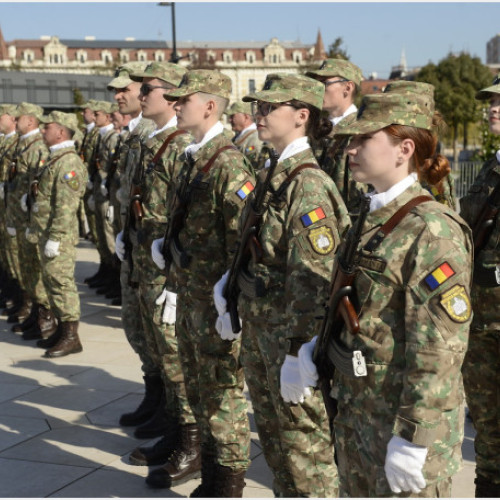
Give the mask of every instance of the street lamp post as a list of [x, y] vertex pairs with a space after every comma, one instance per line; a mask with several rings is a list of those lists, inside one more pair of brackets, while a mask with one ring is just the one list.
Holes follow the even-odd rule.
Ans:
[[175, 2], [161, 2], [157, 4], [160, 6], [167, 6], [171, 7], [172, 32], [172, 51], [170, 59], [170, 62], [174, 63], [178, 63], [178, 61], [182, 58], [178, 56], [176, 46], [176, 36], [175, 13]]

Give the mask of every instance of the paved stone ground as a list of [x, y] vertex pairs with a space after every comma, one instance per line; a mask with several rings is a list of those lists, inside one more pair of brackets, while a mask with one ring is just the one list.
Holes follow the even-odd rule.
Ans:
[[[0, 497], [172, 497], [187, 496], [199, 484], [197, 479], [171, 490], [154, 490], [147, 487], [144, 481], [148, 468], [128, 464], [128, 455], [136, 446], [155, 442], [134, 439], [132, 429], [118, 427], [119, 415], [136, 407], [142, 398], [143, 386], [139, 360], [130, 347], [121, 328], [120, 310], [82, 284], [83, 278], [97, 271], [97, 251], [86, 241], [79, 243], [76, 273], [82, 306], [80, 334], [85, 350], [81, 353], [53, 360], [41, 358], [43, 351], [11, 332], [4, 316], [0, 318]], [[255, 427], [252, 420], [252, 464], [246, 479], [245, 497], [273, 497], [271, 489], [272, 477], [263, 457]], [[464, 469], [454, 478], [453, 497], [474, 497], [474, 473], [473, 428], [467, 423], [464, 445]]]

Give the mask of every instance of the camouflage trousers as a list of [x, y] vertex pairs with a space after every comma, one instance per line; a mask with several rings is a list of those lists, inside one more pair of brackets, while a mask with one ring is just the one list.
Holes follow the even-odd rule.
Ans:
[[96, 245], [97, 245], [97, 238], [98, 240], [97, 232], [95, 214], [95, 212], [90, 209], [88, 205], [88, 199], [93, 193], [87, 189], [82, 200], [86, 217], [89, 228], [89, 231]]
[[181, 425], [192, 424], [196, 423], [195, 419], [188, 402], [182, 369], [178, 351], [178, 344], [175, 332], [175, 325], [166, 325], [162, 320], [163, 305], [158, 305], [154, 302], [161, 294], [163, 290], [163, 284], [149, 284], [139, 283], [139, 304], [145, 336], [153, 341], [167, 395], [166, 407], [167, 413], [177, 416]]
[[[464, 384], [468, 406], [476, 432], [475, 442], [476, 462], [476, 476], [482, 476], [490, 482], [500, 485], [500, 329], [491, 329], [487, 330], [470, 330], [469, 343], [463, 367]], [[491, 304], [492, 308], [499, 306]]]
[[41, 257], [42, 273], [43, 283], [47, 292], [51, 311], [61, 322], [79, 321], [80, 317], [80, 302], [75, 280], [75, 272], [76, 250], [74, 243], [64, 240], [60, 242], [59, 251], [59, 255], [53, 258], [47, 258], [44, 254], [44, 249], [47, 239], [45, 238], [40, 238], [39, 243], [39, 250]]
[[188, 399], [201, 433], [201, 441], [204, 452], [215, 455], [218, 463], [235, 471], [245, 470], [249, 467], [250, 433], [246, 399], [244, 395], [244, 377], [239, 358], [241, 342], [222, 340], [215, 329], [217, 313], [211, 299], [201, 300], [190, 297], [187, 293], [180, 293], [177, 298], [177, 314], [176, 329], [180, 355]]
[[280, 392], [280, 371], [285, 358], [285, 327], [267, 322], [251, 322], [247, 320], [243, 323], [242, 346], [242, 362], [254, 412], [254, 416], [260, 440], [266, 460], [274, 475], [273, 490], [276, 497], [336, 497], [338, 483], [337, 472], [334, 460], [334, 450], [331, 443], [329, 425], [321, 393], [317, 390], [301, 404], [290, 404], [283, 401]]
[[25, 233], [26, 227], [16, 228], [17, 233], [18, 251], [18, 256], [20, 267], [20, 271], [22, 276], [23, 288], [33, 301], [47, 308], [49, 307], [49, 298], [42, 278], [41, 259], [41, 253], [43, 253], [43, 248], [39, 251], [37, 243], [31, 243], [26, 240]]
[[13, 236], [8, 235], [8, 237], [6, 240], [6, 255], [9, 271], [13, 277], [18, 280], [20, 286], [24, 289], [24, 284], [22, 278], [19, 262], [18, 251], [17, 235]]
[[129, 281], [130, 271], [129, 264], [127, 260], [121, 262], [120, 271], [120, 278], [122, 298], [122, 306], [121, 310], [122, 324], [125, 334], [129, 343], [138, 356], [142, 364], [141, 369], [144, 374], [153, 376], [160, 374], [159, 359], [156, 352], [154, 339], [146, 337], [139, 303], [139, 290], [137, 282], [132, 285]]
[[[115, 236], [113, 227], [107, 216], [109, 205], [109, 201], [95, 201], [95, 214], [97, 237], [96, 246], [103, 262], [108, 262], [112, 260], [115, 250]], [[94, 199], [96, 196], [94, 193]]]
[[357, 408], [352, 411], [339, 400], [339, 411], [334, 421], [335, 441], [338, 463], [340, 497], [432, 497], [451, 496], [451, 476], [461, 469], [461, 446], [463, 434], [464, 410], [463, 406], [453, 414], [456, 421], [454, 427], [459, 429], [458, 434], [451, 430], [449, 438], [455, 443], [451, 445], [439, 438], [429, 449], [423, 471], [427, 486], [418, 494], [407, 493], [397, 494], [392, 492], [387, 481], [384, 468], [387, 446], [392, 434], [394, 417], [379, 406], [380, 414], [376, 414], [369, 410], [370, 401], [364, 408]]

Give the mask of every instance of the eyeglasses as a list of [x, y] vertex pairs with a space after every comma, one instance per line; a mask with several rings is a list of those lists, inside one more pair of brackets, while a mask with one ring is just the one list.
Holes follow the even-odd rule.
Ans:
[[147, 96], [152, 90], [160, 88], [161, 89], [168, 90], [166, 87], [162, 86], [154, 86], [147, 84], [142, 84], [140, 88], [140, 92], [143, 96]]
[[328, 87], [330, 85], [337, 83], [342, 83], [350, 81], [346, 79], [339, 79], [341, 80], [325, 81], [323, 83], [325, 87]]
[[251, 111], [254, 118], [257, 114], [263, 117], [268, 115], [275, 110], [282, 106], [293, 106], [293, 104], [288, 102], [280, 103], [273, 103], [257, 101], [253, 101], [251, 104]]

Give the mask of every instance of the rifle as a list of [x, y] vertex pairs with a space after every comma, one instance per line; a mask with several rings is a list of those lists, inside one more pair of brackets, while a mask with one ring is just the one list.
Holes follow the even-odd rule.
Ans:
[[322, 393], [329, 419], [331, 424], [336, 413], [336, 401], [330, 397], [331, 385], [330, 381], [333, 377], [335, 367], [327, 355], [329, 342], [334, 338], [338, 338], [344, 324], [354, 336], [359, 332], [359, 319], [355, 308], [350, 298], [353, 293], [353, 283], [358, 271], [358, 250], [365, 221], [369, 211], [369, 198], [362, 195], [360, 214], [354, 225], [348, 233], [343, 247], [334, 263], [330, 293], [321, 330], [316, 343], [313, 355], [313, 360], [316, 365], [319, 377], [318, 386]]
[[230, 315], [231, 322], [233, 333], [238, 333], [241, 329], [237, 307], [238, 299], [241, 290], [238, 280], [241, 271], [246, 270], [246, 275], [249, 276], [247, 269], [251, 257], [254, 262], [259, 262], [262, 257], [262, 251], [257, 236], [265, 209], [264, 205], [271, 181], [278, 161], [278, 154], [273, 150], [270, 154], [270, 158], [271, 162], [264, 182], [258, 184], [255, 191], [255, 196], [252, 201], [246, 218], [242, 226], [242, 238], [238, 245], [233, 259], [225, 288], [223, 294], [227, 302], [227, 309]]
[[492, 233], [497, 216], [500, 209], [500, 182], [498, 182], [496, 186], [486, 200], [479, 213], [473, 225], [473, 237], [475, 260], [480, 252], [485, 248]]
[[110, 167], [107, 176], [105, 180], [105, 186], [108, 192], [108, 200], [110, 197], [110, 193], [111, 181], [116, 173], [120, 156], [120, 151], [122, 140], [122, 138], [120, 134], [118, 139], [111, 161]]

